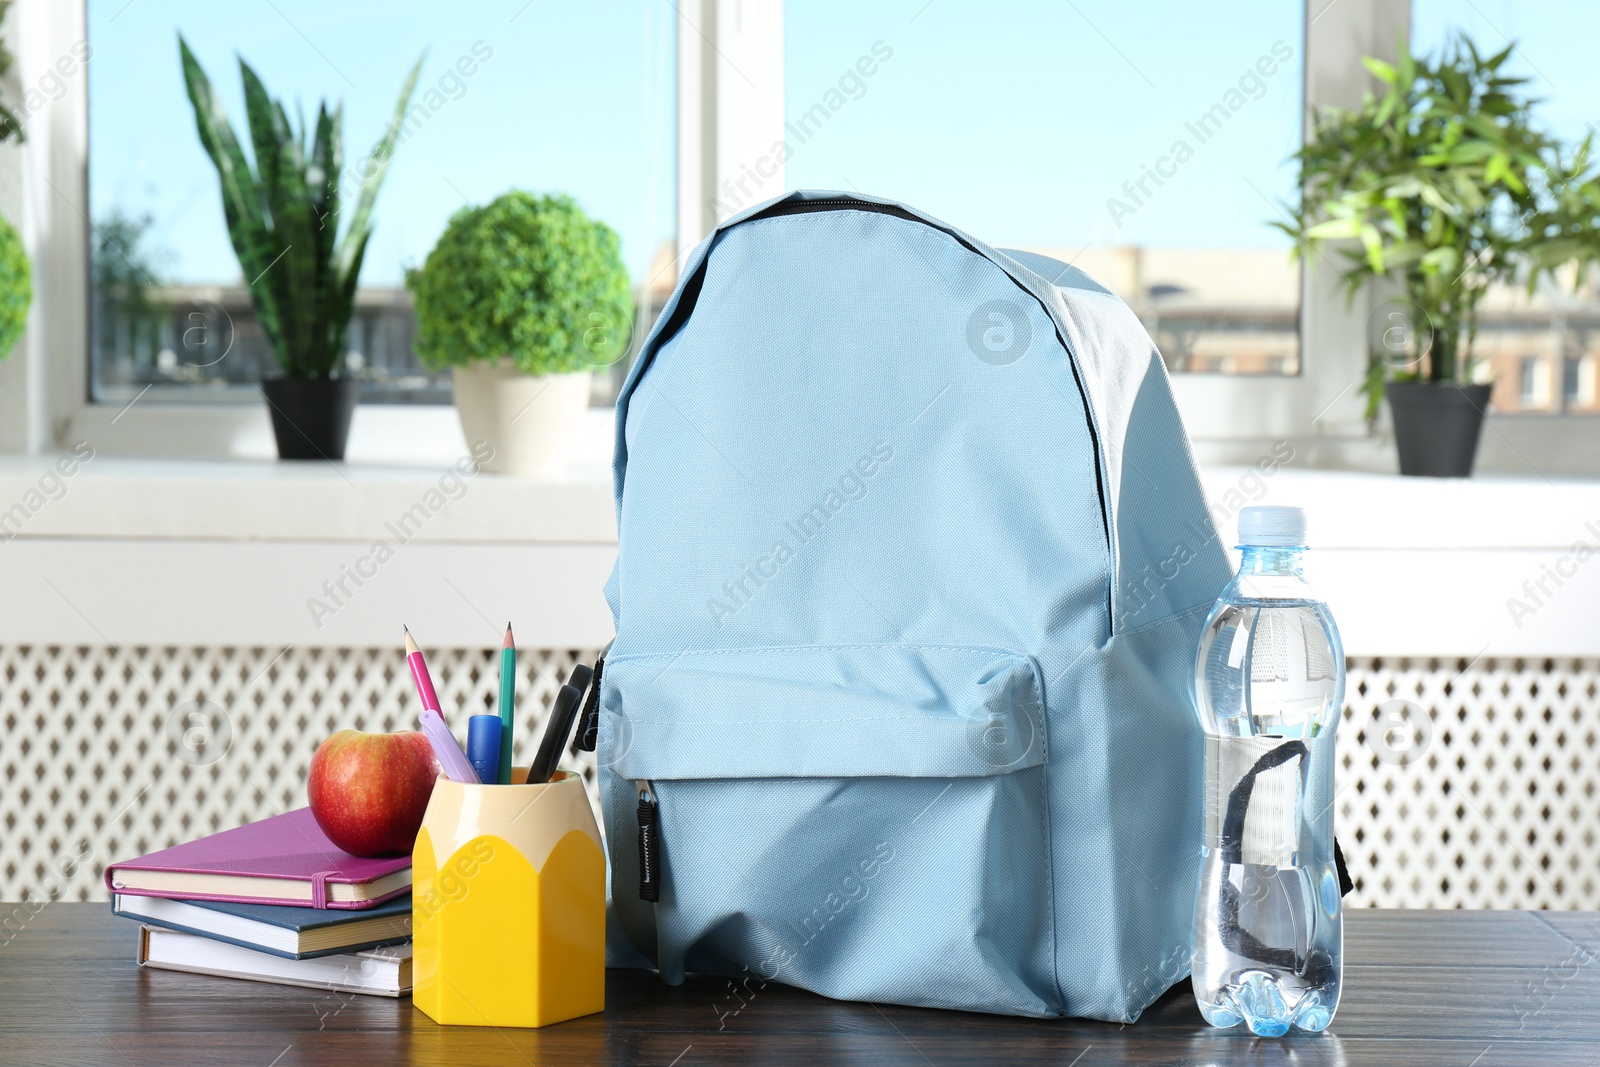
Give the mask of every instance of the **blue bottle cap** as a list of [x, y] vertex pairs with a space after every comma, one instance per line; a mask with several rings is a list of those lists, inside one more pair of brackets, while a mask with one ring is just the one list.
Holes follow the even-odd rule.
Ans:
[[467, 756], [481, 783], [494, 784], [498, 782], [502, 722], [498, 715], [482, 714], [469, 717]]

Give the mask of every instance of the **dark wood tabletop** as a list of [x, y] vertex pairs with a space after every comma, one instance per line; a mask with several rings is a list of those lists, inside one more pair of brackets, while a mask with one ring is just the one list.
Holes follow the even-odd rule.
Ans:
[[1071, 1020], [1033, 1020], [837, 1001], [774, 985], [758, 991], [736, 1015], [724, 980], [698, 977], [672, 989], [647, 972], [610, 971], [605, 1013], [537, 1030], [439, 1027], [402, 999], [350, 995], [138, 968], [133, 961], [137, 926], [100, 904], [54, 903], [0, 938], [0, 1065], [218, 1064], [277, 1067], [307, 1064], [350, 1065], [644, 1064], [678, 1067], [712, 1064], [934, 1066], [997, 1063], [1093, 1067], [1112, 1064], [1492, 1067], [1499, 1065], [1600, 1063], [1600, 914], [1559, 912], [1356, 911], [1347, 915], [1344, 998], [1329, 1033], [1271, 1040], [1205, 1026], [1183, 981], [1130, 1026]]

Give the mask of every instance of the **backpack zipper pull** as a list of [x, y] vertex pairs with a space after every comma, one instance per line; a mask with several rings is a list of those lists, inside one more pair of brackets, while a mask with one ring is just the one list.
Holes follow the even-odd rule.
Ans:
[[597, 746], [599, 722], [601, 680], [605, 657], [603, 651], [597, 658], [593, 670], [593, 674], [579, 721], [576, 746], [579, 751], [595, 751]]
[[649, 782], [645, 780], [637, 780], [638, 800], [637, 813], [640, 881], [639, 892], [640, 899], [649, 902], [658, 902], [660, 898], [659, 835], [658, 824], [658, 803]]

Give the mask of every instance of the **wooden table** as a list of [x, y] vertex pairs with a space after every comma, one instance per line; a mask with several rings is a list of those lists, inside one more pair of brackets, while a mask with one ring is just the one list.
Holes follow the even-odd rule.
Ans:
[[49, 904], [19, 931], [0, 934], [0, 1065], [233, 1064], [264, 1067], [426, 1064], [453, 1067], [504, 1064], [804, 1065], [868, 1064], [918, 1067], [994, 1063], [1097, 1067], [1108, 1064], [1493, 1067], [1502, 1064], [1600, 1065], [1600, 913], [1357, 911], [1347, 916], [1345, 998], [1329, 1033], [1271, 1041], [1205, 1027], [1183, 982], [1130, 1027], [1073, 1020], [1032, 1020], [834, 1001], [770, 985], [720, 1029], [716, 1006], [729, 1003], [722, 980], [695, 977], [679, 988], [667, 988], [648, 972], [610, 972], [606, 1013], [535, 1031], [438, 1027], [404, 1000], [354, 996], [136, 968], [133, 959], [136, 926], [97, 904]]

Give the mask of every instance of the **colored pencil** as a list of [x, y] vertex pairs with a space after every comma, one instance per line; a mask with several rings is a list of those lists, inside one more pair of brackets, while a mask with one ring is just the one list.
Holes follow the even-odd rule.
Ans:
[[443, 714], [421, 651], [410, 634], [408, 627], [403, 627], [405, 634], [405, 645], [408, 663], [424, 710], [431, 710]]
[[510, 785], [512, 764], [516, 669], [516, 652], [511, 625], [509, 620], [504, 635], [500, 658], [499, 715], [501, 721], [500, 748], [498, 767], [498, 783]]

